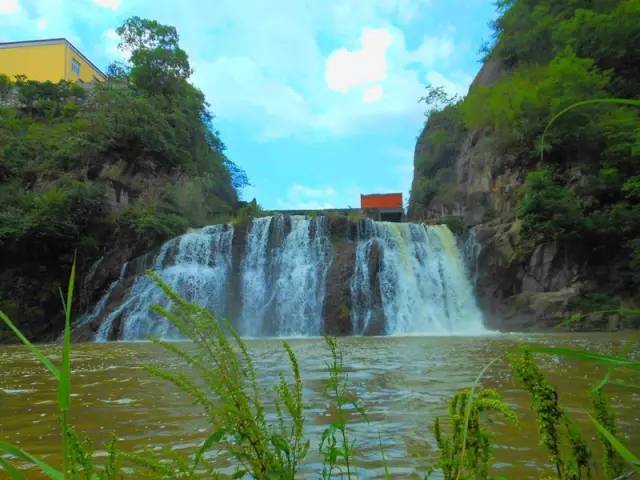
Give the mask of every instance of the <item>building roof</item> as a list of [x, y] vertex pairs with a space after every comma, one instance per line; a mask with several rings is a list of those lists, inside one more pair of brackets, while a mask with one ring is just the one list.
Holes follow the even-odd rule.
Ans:
[[403, 193], [386, 193], [384, 194], [377, 194], [361, 195], [361, 207], [364, 209], [403, 209]]
[[65, 38], [50, 38], [52, 39], [29, 40], [22, 41], [0, 42], [0, 49], [7, 48], [13, 48], [28, 47], [36, 45], [49, 45], [66, 44], [71, 49], [87, 63], [93, 67], [98, 72], [105, 77], [106, 77], [103, 71], [99, 68], [69, 41]]

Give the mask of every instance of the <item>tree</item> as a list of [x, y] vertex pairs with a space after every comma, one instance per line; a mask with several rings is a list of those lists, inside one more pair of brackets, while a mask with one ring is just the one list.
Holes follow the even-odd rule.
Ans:
[[107, 76], [109, 80], [119, 81], [127, 79], [129, 75], [129, 68], [124, 62], [115, 61], [110, 64], [107, 68]]
[[182, 88], [192, 72], [186, 52], [179, 47], [179, 35], [174, 27], [161, 24], [159, 22], [134, 16], [126, 20], [117, 30], [121, 38], [119, 48], [125, 52], [130, 52], [129, 61], [131, 65], [130, 78], [137, 87], [151, 94], [171, 94]]
[[417, 101], [420, 103], [425, 103], [427, 107], [425, 114], [426, 119], [433, 113], [443, 110], [447, 106], [455, 104], [459, 99], [457, 95], [449, 96], [443, 86], [439, 86], [427, 85], [425, 88], [427, 93]]

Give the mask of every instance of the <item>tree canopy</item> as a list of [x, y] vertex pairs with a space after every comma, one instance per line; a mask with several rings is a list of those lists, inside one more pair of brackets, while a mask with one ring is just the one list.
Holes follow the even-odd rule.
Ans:
[[540, 139], [550, 118], [577, 102], [599, 98], [640, 98], [640, 0], [500, 0], [497, 4], [501, 15], [494, 24], [494, 40], [485, 50], [485, 61], [499, 65], [500, 74], [491, 84], [474, 84], [465, 100], [431, 113], [423, 136], [425, 144], [416, 160], [416, 174], [412, 194], [412, 205], [425, 209], [436, 195], [441, 201], [454, 187], [452, 168], [466, 131], [484, 132], [483, 138], [490, 137], [497, 155], [509, 154], [514, 167], [529, 172], [521, 193], [518, 214], [530, 245], [556, 239], [580, 241], [593, 251], [611, 248], [631, 259], [628, 275], [640, 283], [640, 204], [636, 189], [640, 172], [640, 109], [619, 105], [595, 104], [572, 110], [558, 119], [545, 137], [544, 162], [540, 162]]
[[[81, 270], [112, 249], [120, 247], [137, 256], [191, 227], [228, 219], [238, 204], [238, 193], [248, 182], [245, 172], [225, 155], [225, 146], [212, 125], [213, 116], [202, 92], [189, 82], [191, 70], [187, 54], [180, 47], [176, 28], [133, 16], [117, 30], [121, 38], [120, 48], [129, 53], [128, 62], [111, 64], [107, 81], [88, 85], [69, 83], [34, 82], [22, 77], [12, 79], [0, 75], [0, 199], [4, 208], [0, 212], [0, 261], [7, 266], [0, 281], [0, 302], [10, 302], [0, 307], [18, 318], [27, 318], [29, 308], [38, 310], [32, 316], [42, 319], [42, 311], [58, 313], [57, 286], [64, 283], [64, 272], [76, 250]], [[37, 287], [45, 293], [35, 294]]]

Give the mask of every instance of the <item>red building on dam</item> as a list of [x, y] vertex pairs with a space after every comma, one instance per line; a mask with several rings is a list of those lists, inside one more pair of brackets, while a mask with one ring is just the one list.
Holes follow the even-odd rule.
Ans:
[[272, 214], [298, 215], [319, 214], [328, 214], [335, 213], [340, 214], [361, 213], [367, 217], [377, 221], [402, 222], [406, 220], [403, 204], [403, 193], [386, 193], [384, 194], [361, 194], [361, 203], [360, 208], [338, 208], [302, 210], [303, 209], [279, 210], [269, 210], [268, 212]]
[[380, 221], [402, 222], [404, 218], [403, 197], [403, 193], [388, 193], [386, 194], [375, 194], [361, 195], [361, 211], [367, 216], [375, 220]]

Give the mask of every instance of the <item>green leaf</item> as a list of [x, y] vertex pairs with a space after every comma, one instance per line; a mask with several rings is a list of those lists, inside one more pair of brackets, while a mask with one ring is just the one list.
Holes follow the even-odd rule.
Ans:
[[[478, 375], [473, 384], [469, 393], [465, 412], [463, 430], [462, 450], [460, 457], [460, 462], [463, 462], [466, 452], [466, 445], [468, 433], [469, 423], [475, 390], [479, 385], [482, 378], [485, 374], [496, 362], [502, 358], [502, 356], [498, 356], [488, 363]], [[463, 470], [459, 470], [456, 480], [460, 479], [461, 471]]]
[[244, 470], [239, 470], [234, 473], [231, 478], [234, 479], [239, 479], [245, 476], [247, 472]]
[[25, 480], [25, 479], [24, 475], [17, 470], [11, 465], [1, 457], [0, 458], [0, 467], [6, 471], [8, 473], [10, 480]]
[[589, 414], [588, 414], [599, 433], [603, 435], [620, 456], [633, 467], [636, 472], [640, 474], [640, 459], [628, 450], [621, 442], [593, 417]]
[[271, 443], [279, 450], [283, 452], [288, 455], [290, 452], [289, 446], [286, 441], [282, 436], [278, 435], [273, 435], [271, 438]]
[[31, 352], [50, 372], [58, 381], [60, 377], [59, 371], [47, 357], [36, 347], [28, 340], [2, 311], [0, 311], [0, 318], [16, 335], [20, 339], [22, 343], [28, 347]]
[[61, 370], [58, 385], [58, 402], [59, 406], [62, 411], [68, 411], [70, 407], [71, 373], [70, 357], [71, 347], [71, 314], [73, 298], [73, 294], [75, 279], [76, 261], [75, 256], [73, 262], [69, 279], [66, 302], [64, 302], [65, 318], [65, 326], [63, 342]]
[[61, 472], [16, 446], [4, 442], [0, 442], [0, 451], [3, 451], [17, 458], [36, 466], [52, 480], [64, 480], [64, 474]]
[[207, 438], [196, 454], [193, 467], [191, 471], [191, 475], [195, 475], [194, 474], [204, 454], [212, 447], [214, 443], [219, 443], [225, 435], [226, 431], [222, 428], [220, 428]]
[[640, 361], [630, 359], [622, 357], [600, 354], [584, 351], [562, 348], [547, 347], [536, 345], [528, 345], [527, 347], [531, 352], [558, 355], [579, 360], [594, 361], [618, 367], [623, 367], [640, 368]]

